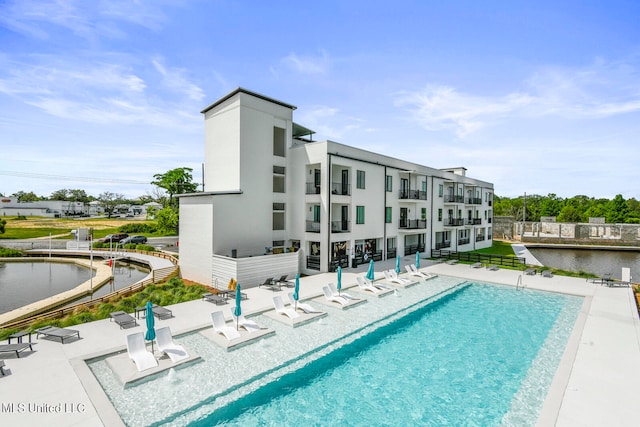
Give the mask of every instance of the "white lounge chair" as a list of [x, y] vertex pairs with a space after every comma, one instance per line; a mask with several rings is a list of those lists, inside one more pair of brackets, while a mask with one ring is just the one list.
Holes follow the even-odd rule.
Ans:
[[262, 327], [254, 321], [246, 319], [244, 315], [235, 316], [234, 311], [235, 313], [235, 307], [230, 307], [231, 312], [233, 321], [236, 326], [244, 329], [250, 333], [264, 329], [267, 329], [264, 327]]
[[395, 270], [386, 270], [383, 272], [386, 280], [390, 282], [395, 283], [399, 285], [405, 285], [409, 283], [403, 279], [400, 279], [395, 272]]
[[292, 319], [300, 317], [300, 316], [296, 311], [291, 308], [286, 308], [282, 299], [280, 295], [273, 297], [273, 301], [275, 309], [276, 312], [280, 314], [284, 315]]
[[185, 349], [180, 345], [174, 343], [172, 337], [171, 331], [169, 327], [165, 327], [156, 329], [156, 341], [158, 345], [158, 349], [169, 356], [171, 360], [175, 363], [188, 358], [189, 356]]
[[362, 278], [366, 284], [377, 288], [383, 290], [389, 290], [393, 289], [393, 288], [386, 285], [378, 282], [374, 282], [369, 279], [365, 277]]
[[145, 345], [144, 336], [142, 332], [127, 335], [127, 351], [130, 358], [136, 365], [138, 371], [143, 371], [158, 366], [158, 362], [152, 353], [147, 350]]
[[377, 294], [383, 291], [365, 282], [364, 278], [360, 277], [356, 277], [357, 285], [358, 283], [359, 288], [365, 291], [368, 291], [374, 294]]
[[240, 338], [239, 332], [235, 329], [229, 326], [227, 326], [222, 311], [216, 311], [211, 313], [211, 317], [214, 331], [218, 333], [223, 335], [230, 341], [234, 339]]
[[309, 304], [298, 301], [296, 302], [294, 298], [293, 297], [293, 293], [288, 293], [287, 295], [291, 306], [301, 310], [305, 313], [309, 314], [316, 313], [321, 313], [321, 311], [314, 308], [310, 305]]
[[392, 278], [396, 280], [398, 280], [404, 284], [408, 284], [412, 283], [412, 281], [408, 279], [399, 277], [397, 272], [393, 269], [392, 268], [389, 272]]
[[347, 300], [351, 300], [355, 301], [360, 299], [345, 292], [338, 292], [336, 285], [332, 283], [329, 283], [328, 286], [333, 296], [340, 296], [346, 299]]
[[348, 300], [341, 296], [334, 296], [328, 286], [323, 286], [323, 292], [327, 300], [338, 303], [341, 305], [345, 305], [350, 304]]

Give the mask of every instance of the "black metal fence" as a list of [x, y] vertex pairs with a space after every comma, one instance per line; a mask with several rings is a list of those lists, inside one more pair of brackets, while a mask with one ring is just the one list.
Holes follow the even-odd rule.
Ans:
[[461, 261], [474, 263], [476, 262], [480, 262], [484, 264], [492, 264], [520, 268], [525, 265], [525, 257], [515, 257], [499, 255], [468, 252], [458, 252], [446, 250], [431, 250], [431, 258], [443, 258], [449, 260], [453, 259]]

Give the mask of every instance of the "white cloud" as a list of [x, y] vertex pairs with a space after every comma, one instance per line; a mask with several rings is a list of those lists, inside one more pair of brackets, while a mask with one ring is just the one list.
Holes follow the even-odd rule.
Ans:
[[328, 72], [331, 65], [331, 60], [325, 51], [321, 51], [319, 55], [299, 55], [295, 53], [291, 53], [286, 57], [282, 61], [286, 66], [302, 74], [322, 74]]
[[539, 70], [524, 83], [528, 90], [521, 90], [500, 96], [485, 96], [460, 92], [456, 88], [439, 85], [428, 85], [422, 90], [410, 92], [404, 91], [396, 96], [395, 105], [407, 109], [412, 119], [424, 128], [431, 131], [448, 130], [462, 138], [488, 126], [492, 126], [503, 120], [517, 118], [532, 118], [544, 116], [555, 116], [574, 120], [601, 118], [640, 111], [640, 69], [635, 58], [625, 62], [606, 62], [599, 60], [590, 66], [582, 68], [547, 67]]
[[200, 87], [191, 82], [185, 77], [186, 71], [185, 69], [172, 68], [168, 69], [164, 66], [161, 59], [154, 59], [152, 62], [157, 71], [163, 76], [165, 86], [179, 93], [183, 93], [187, 95], [190, 100], [199, 101], [204, 98], [204, 92]]
[[296, 117], [296, 121], [313, 130], [317, 133], [315, 139], [330, 139], [338, 142], [345, 138], [348, 133], [358, 130], [362, 130], [363, 120], [359, 118], [342, 114], [339, 109], [326, 106], [314, 106], [303, 108], [301, 112]]

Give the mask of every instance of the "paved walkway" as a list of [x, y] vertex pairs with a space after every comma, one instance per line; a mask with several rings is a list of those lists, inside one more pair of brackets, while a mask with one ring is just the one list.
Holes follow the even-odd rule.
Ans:
[[[560, 277], [523, 276], [524, 287], [586, 296], [585, 303], [539, 419], [539, 425], [576, 426], [610, 425], [623, 426], [637, 426], [637, 387], [640, 381], [640, 325], [631, 290], [627, 288], [610, 288], [587, 282], [583, 279]], [[122, 424], [119, 417], [82, 360], [123, 350], [126, 336], [133, 331], [119, 329], [117, 325], [106, 319], [72, 327], [80, 331], [81, 339], [64, 344], [41, 337], [35, 341], [33, 353], [25, 353], [19, 358], [5, 354], [8, 375], [0, 378], [0, 425], [41, 426], [110, 426]], [[172, 319], [157, 321], [157, 326], [170, 326], [174, 335], [209, 327], [208, 314], [215, 309], [214, 305], [201, 301], [193, 301], [168, 307], [175, 313]], [[461, 265], [436, 264], [425, 267], [424, 271], [466, 279], [515, 286], [521, 273], [513, 270], [492, 271]], [[242, 304], [245, 314], [271, 310], [273, 292], [264, 288], [243, 289], [250, 298]], [[335, 272], [302, 278], [306, 298], [321, 294], [321, 286], [335, 279]], [[396, 261], [376, 262], [376, 277], [382, 277], [381, 270], [394, 267]], [[342, 275], [346, 287], [355, 282], [355, 273], [346, 268]], [[402, 263], [414, 263], [415, 257], [405, 257]]]

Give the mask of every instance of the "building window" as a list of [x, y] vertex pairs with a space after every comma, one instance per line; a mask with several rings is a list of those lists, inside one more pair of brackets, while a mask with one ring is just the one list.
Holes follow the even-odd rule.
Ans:
[[285, 230], [285, 217], [284, 212], [273, 212], [272, 217], [272, 230]]
[[386, 207], [385, 210], [385, 223], [391, 223], [392, 221], [392, 207]]
[[285, 135], [285, 129], [274, 127], [273, 130], [273, 155], [281, 157], [285, 157], [286, 150]]
[[426, 220], [427, 218], [427, 209], [425, 208], [421, 208], [421, 218], [422, 220]]
[[386, 192], [392, 192], [392, 176], [387, 175], [386, 178]]
[[438, 193], [439, 197], [443, 197], [443, 184], [439, 184]]
[[273, 192], [276, 193], [284, 193], [285, 191], [285, 180], [284, 176], [278, 175], [274, 175], [273, 178]]
[[420, 191], [426, 192], [427, 190], [427, 182], [426, 180], [421, 182], [421, 188], [422, 190]]
[[360, 189], [365, 189], [365, 171], [357, 170], [357, 188]]
[[365, 207], [363, 206], [356, 206], [356, 224], [364, 224], [365, 220]]
[[438, 221], [442, 221], [443, 210], [441, 208], [439, 209], [438, 210]]

